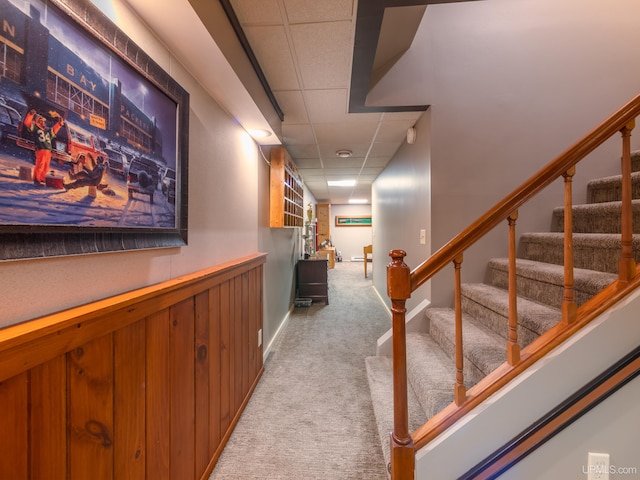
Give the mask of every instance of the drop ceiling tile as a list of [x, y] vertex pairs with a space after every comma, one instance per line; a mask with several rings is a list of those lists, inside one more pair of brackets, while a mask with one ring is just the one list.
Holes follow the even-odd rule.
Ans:
[[314, 159], [319, 160], [319, 156], [316, 144], [302, 144], [300, 145], [288, 145], [287, 150], [292, 158], [296, 159]]
[[304, 89], [346, 88], [349, 86], [352, 54], [351, 49], [352, 21], [303, 24], [291, 25], [291, 34]]
[[319, 159], [314, 159], [296, 158], [294, 161], [298, 168], [298, 170], [303, 170], [307, 171], [311, 169], [322, 169], [322, 164]]
[[284, 143], [288, 145], [302, 144], [300, 145], [314, 144], [315, 140], [312, 129], [310, 125], [294, 125], [282, 124], [282, 134], [284, 138]]
[[302, 94], [301, 90], [287, 90], [283, 91], [274, 91], [274, 94], [279, 105], [284, 115], [283, 123], [294, 124], [304, 124], [309, 123], [309, 119]]
[[401, 121], [386, 121], [382, 122], [378, 131], [376, 138], [376, 142], [384, 143], [384, 142], [401, 144], [406, 138], [407, 129], [413, 126], [414, 124], [413, 120], [405, 120]]
[[333, 176], [338, 177], [343, 176], [348, 177], [357, 176], [360, 172], [360, 167], [355, 167], [349, 168], [345, 167], [334, 169], [325, 167], [324, 171], [327, 176]]
[[309, 180], [305, 180], [305, 185], [310, 188], [318, 189], [322, 189], [326, 191], [328, 191], [326, 180], [322, 179], [316, 180], [313, 179]]
[[366, 121], [377, 122], [381, 117], [381, 113], [348, 113], [348, 89], [316, 89], [314, 90], [306, 90], [304, 94], [307, 107], [309, 112], [309, 116], [312, 121], [318, 123], [325, 123], [355, 121]]
[[354, 13], [354, 0], [285, 0], [284, 3], [288, 19], [290, 23], [300, 23], [321, 22], [341, 20], [348, 20], [352, 18]]
[[366, 177], [373, 176], [377, 177], [380, 173], [382, 170], [382, 168], [362, 168], [360, 173], [361, 175]]
[[323, 158], [323, 163], [324, 167], [328, 169], [345, 168], [355, 168], [360, 169], [364, 161], [364, 158], [352, 158], [344, 159], [333, 157], [335, 158]]
[[301, 168], [303, 167], [299, 168], [299, 172], [305, 177], [311, 179], [315, 177], [322, 178], [324, 178], [324, 170], [321, 168]]
[[387, 157], [391, 158], [396, 152], [402, 143], [377, 143], [377, 142], [373, 144], [370, 154], [371, 157]]
[[377, 175], [360, 175], [358, 181], [359, 184], [361, 185], [366, 183], [371, 184], [374, 182], [377, 177]]
[[358, 144], [349, 142], [349, 144], [337, 144], [333, 143], [327, 144], [318, 144], [320, 155], [325, 159], [336, 158], [340, 158], [335, 155], [337, 151], [343, 149], [347, 149], [352, 151], [352, 158], [363, 158], [366, 156], [369, 149], [369, 143], [362, 143]]
[[318, 191], [323, 191], [325, 194], [328, 193], [328, 187], [326, 182], [323, 177], [323, 179], [315, 180], [312, 179], [310, 180], [305, 179], [304, 182], [306, 186], [310, 189], [312, 189]]
[[355, 187], [354, 186], [353, 193], [354, 195], [361, 196], [366, 198], [370, 198], [371, 192], [371, 185], [370, 183], [366, 183], [361, 185], [360, 184]]
[[417, 112], [409, 111], [411, 112], [387, 112], [383, 113], [383, 121], [391, 121], [408, 120], [413, 121], [413, 124], [418, 121], [424, 112], [421, 111]]
[[299, 89], [299, 83], [284, 26], [278, 25], [276, 26], [249, 26], [244, 28], [245, 33], [250, 44], [263, 71], [269, 85], [272, 90], [294, 90]]
[[386, 166], [392, 157], [388, 156], [379, 156], [375, 157], [373, 156], [369, 156], [365, 164], [366, 167], [372, 167], [381, 168]]
[[317, 201], [319, 201], [322, 199], [328, 199], [329, 197], [329, 192], [326, 186], [312, 186], [304, 184], [307, 186], [307, 187], [311, 192], [313, 194]]
[[343, 123], [317, 124], [314, 128], [318, 143], [323, 144], [333, 143], [343, 145], [348, 145], [352, 143], [361, 144], [366, 143], [370, 141], [377, 127], [377, 123], [373, 122], [341, 122]]
[[275, 24], [282, 23], [282, 15], [278, 6], [278, 0], [231, 0], [230, 2], [237, 17], [243, 27], [247, 24]]
[[320, 90], [306, 90], [304, 93], [306, 105], [309, 111], [310, 119], [315, 122], [326, 123], [338, 121], [345, 121], [348, 107], [347, 98], [348, 89], [322, 89]]
[[[351, 180], [355, 180], [357, 183], [357, 174], [352, 174], [354, 175], [326, 175], [326, 181], [334, 181]], [[349, 188], [353, 188], [351, 187], [333, 186], [329, 186], [329, 189], [335, 189], [339, 190]]]

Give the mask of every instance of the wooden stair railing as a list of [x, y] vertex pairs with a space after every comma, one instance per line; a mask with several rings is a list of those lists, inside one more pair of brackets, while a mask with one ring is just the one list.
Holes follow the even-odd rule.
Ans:
[[[640, 95], [638, 95], [563, 153], [544, 167], [413, 270], [404, 263], [405, 252], [401, 250], [390, 251], [391, 262], [387, 267], [387, 293], [391, 300], [393, 343], [393, 373], [394, 429], [390, 437], [391, 480], [414, 480], [415, 452], [466, 413], [550, 350], [587, 322], [594, 318], [594, 313], [638, 285], [632, 249], [632, 212], [630, 136], [640, 111]], [[578, 309], [574, 297], [573, 268], [572, 181], [577, 163], [618, 132], [622, 135], [622, 221], [621, 237], [622, 243], [618, 280]], [[551, 329], [537, 341], [520, 352], [517, 336], [517, 324], [515, 258], [515, 227], [519, 208], [560, 177], [564, 177], [564, 292], [561, 324]], [[406, 301], [414, 291], [450, 263], [455, 267], [454, 305], [456, 313], [456, 377], [454, 389], [454, 402], [413, 433], [409, 433], [408, 418], [405, 323]], [[507, 362], [467, 392], [464, 387], [462, 337], [462, 317], [460, 301], [460, 271], [465, 251], [504, 220], [508, 220], [509, 230], [509, 339], [507, 343]]]

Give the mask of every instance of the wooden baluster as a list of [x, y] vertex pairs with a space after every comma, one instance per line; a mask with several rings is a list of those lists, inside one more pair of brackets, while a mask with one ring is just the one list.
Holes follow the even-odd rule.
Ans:
[[406, 335], [405, 328], [406, 300], [411, 297], [410, 272], [409, 268], [403, 261], [407, 253], [401, 250], [394, 250], [389, 253], [393, 261], [387, 266], [387, 292], [391, 302], [393, 342], [393, 380], [394, 402], [394, 429], [390, 437], [391, 480], [413, 480], [415, 465], [415, 451], [413, 441], [409, 432], [406, 359]]
[[574, 296], [574, 274], [573, 270], [574, 266], [573, 257], [573, 231], [572, 208], [572, 179], [575, 173], [575, 166], [568, 169], [563, 175], [564, 179], [564, 254], [564, 294], [562, 306], [562, 321], [568, 324], [573, 322], [576, 317], [577, 307]]
[[518, 216], [518, 210], [510, 214], [508, 218], [509, 232], [509, 255], [508, 278], [508, 290], [509, 306], [508, 311], [509, 333], [509, 339], [507, 345], [507, 360], [510, 366], [516, 365], [520, 360], [520, 347], [518, 343], [518, 336], [517, 332], [518, 324], [517, 299], [517, 284], [516, 261], [516, 240], [515, 227]]
[[621, 198], [622, 202], [621, 235], [622, 250], [619, 262], [619, 280], [626, 283], [636, 275], [636, 265], [633, 255], [632, 237], [633, 233], [632, 216], [632, 193], [630, 145], [631, 132], [635, 126], [635, 120], [633, 120], [621, 130], [623, 146], [622, 161], [621, 169], [622, 173]]
[[461, 266], [463, 259], [463, 255], [461, 254], [453, 260], [455, 272], [455, 281], [454, 304], [455, 312], [456, 366], [456, 380], [454, 390], [454, 398], [456, 405], [460, 406], [466, 399], [466, 389], [464, 383], [464, 372], [463, 374], [464, 360], [462, 326], [461, 286]]

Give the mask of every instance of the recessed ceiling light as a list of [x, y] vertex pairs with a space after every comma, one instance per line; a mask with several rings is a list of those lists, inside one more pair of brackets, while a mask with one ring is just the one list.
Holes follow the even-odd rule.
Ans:
[[341, 158], [348, 158], [352, 156], [352, 151], [348, 150], [344, 149], [346, 150], [340, 150], [336, 151], [336, 156], [340, 157]]
[[355, 186], [356, 182], [356, 180], [334, 180], [332, 181], [327, 181], [328, 186], [347, 187]]
[[249, 129], [248, 131], [249, 135], [255, 138], [263, 138], [271, 136], [271, 132], [267, 130], [261, 129]]
[[348, 203], [353, 204], [364, 204], [368, 203], [368, 200], [366, 199], [360, 199], [352, 198], [350, 199], [349, 199]]

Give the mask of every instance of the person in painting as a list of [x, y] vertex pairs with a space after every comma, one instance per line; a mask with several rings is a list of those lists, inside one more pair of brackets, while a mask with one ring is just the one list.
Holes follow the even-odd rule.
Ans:
[[82, 164], [82, 168], [76, 172], [70, 172], [69, 174], [71, 181], [63, 183], [65, 190], [74, 189], [89, 186], [95, 186], [99, 188], [106, 169], [106, 165], [102, 156], [100, 155], [97, 160], [88, 152], [89, 162], [86, 161], [86, 157], [82, 156], [81, 160], [78, 163]]
[[52, 117], [57, 118], [57, 122], [48, 129], [47, 122], [45, 117], [37, 113], [35, 109], [31, 109], [25, 117], [23, 122], [26, 128], [34, 134], [35, 152], [35, 167], [33, 173], [33, 181], [34, 185], [41, 186], [45, 184], [45, 178], [50, 166], [51, 154], [53, 147], [53, 140], [64, 123], [63, 118], [56, 112], [49, 112]]

